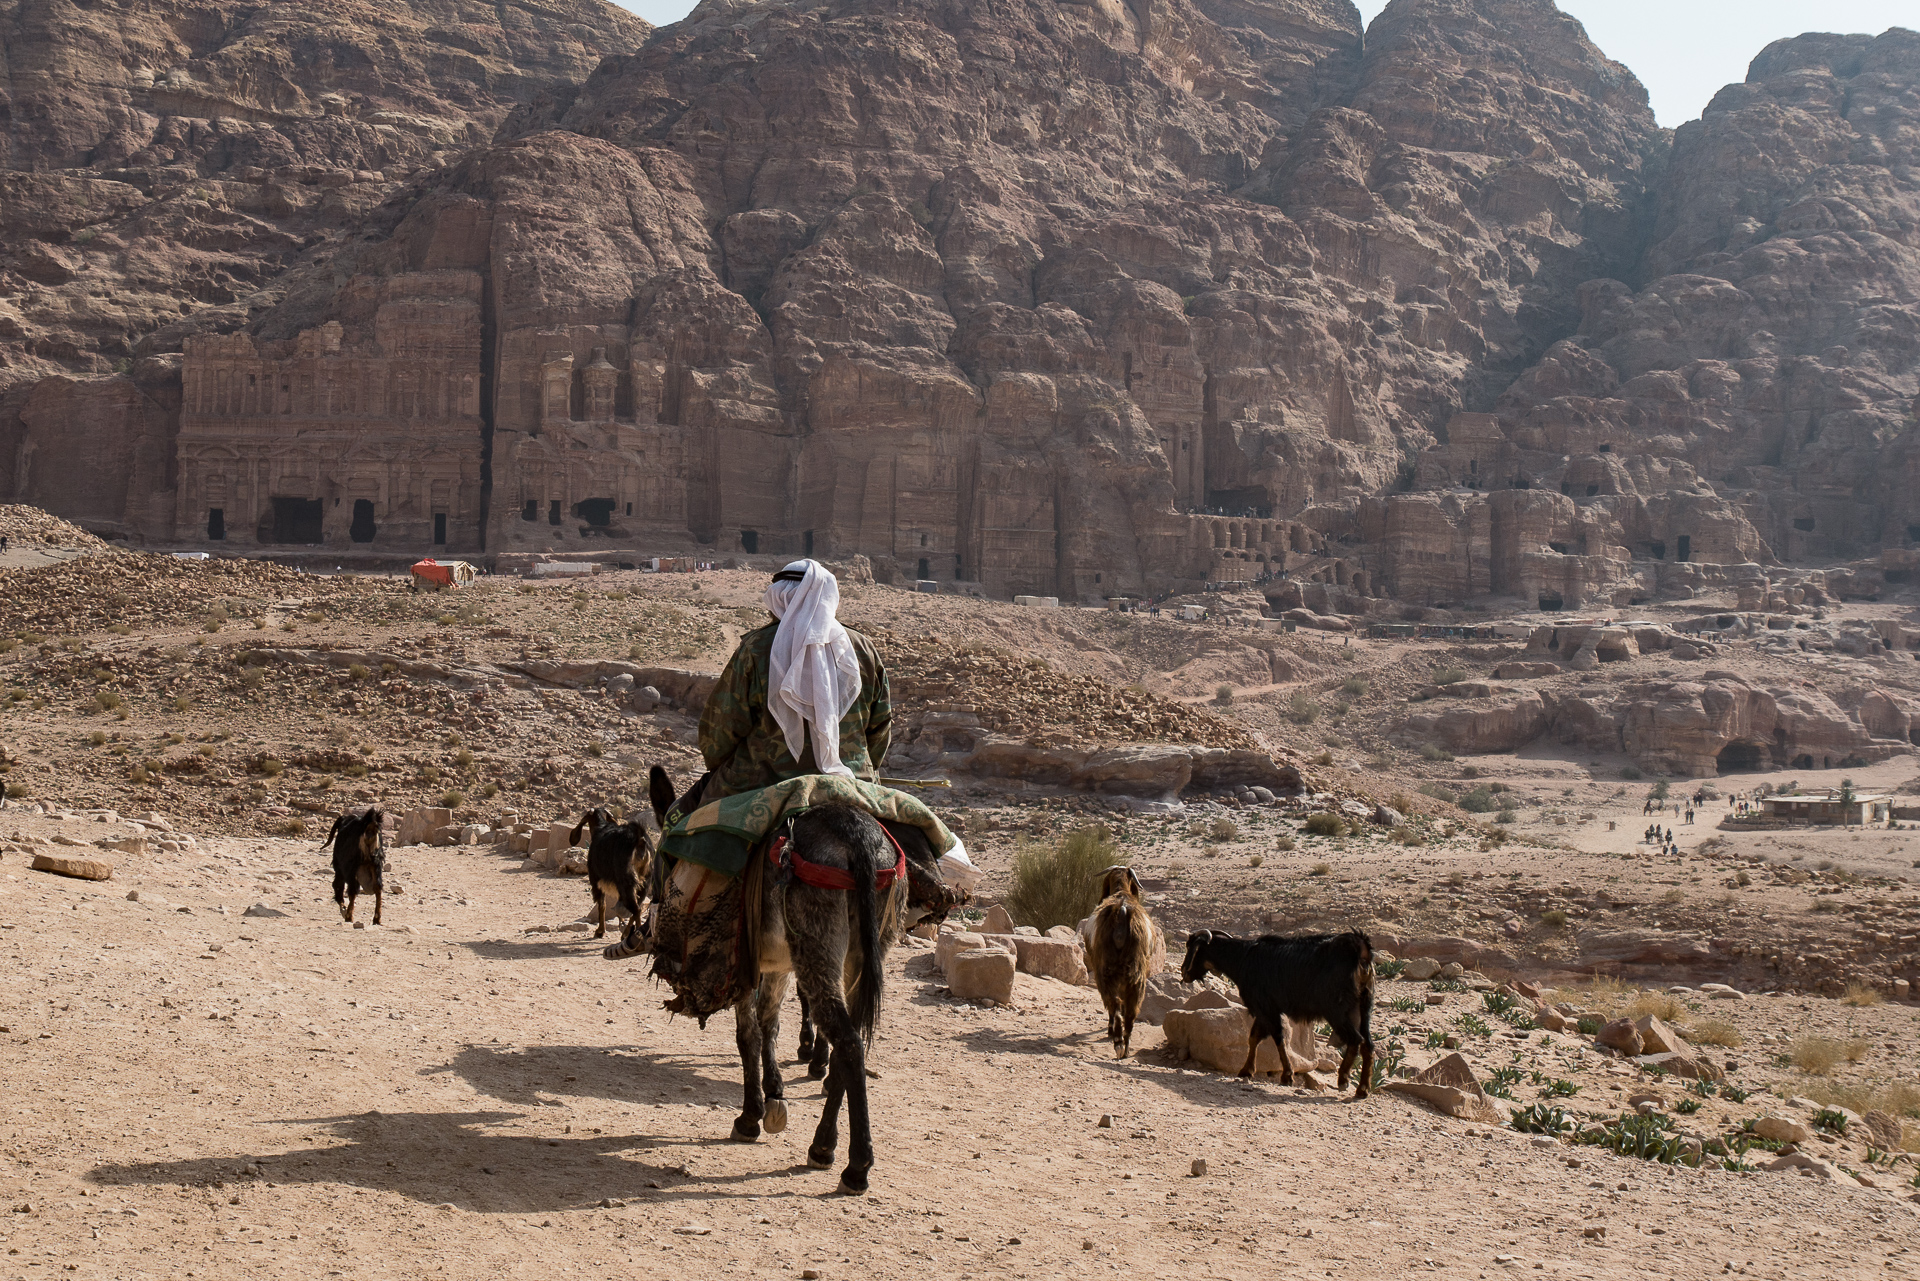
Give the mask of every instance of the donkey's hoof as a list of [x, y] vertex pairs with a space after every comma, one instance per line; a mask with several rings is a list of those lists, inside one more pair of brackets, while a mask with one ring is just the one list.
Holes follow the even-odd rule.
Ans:
[[849, 1196], [864, 1196], [868, 1190], [868, 1178], [865, 1172], [857, 1174], [850, 1170], [844, 1172], [837, 1189], [837, 1194]]
[[760, 1134], [761, 1126], [758, 1122], [750, 1121], [743, 1117], [735, 1119], [729, 1136], [734, 1140], [744, 1142], [753, 1142], [757, 1140]]
[[828, 1063], [815, 1061], [808, 1064], [807, 1075], [810, 1079], [817, 1080], [824, 1079], [828, 1071]]
[[788, 1122], [788, 1109], [783, 1099], [768, 1099], [765, 1105], [765, 1113], [762, 1124], [765, 1131], [770, 1134], [778, 1134], [786, 1129]]
[[824, 1153], [814, 1150], [809, 1150], [806, 1160], [809, 1167], [817, 1169], [823, 1169], [830, 1168], [833, 1163], [833, 1154], [830, 1150]]

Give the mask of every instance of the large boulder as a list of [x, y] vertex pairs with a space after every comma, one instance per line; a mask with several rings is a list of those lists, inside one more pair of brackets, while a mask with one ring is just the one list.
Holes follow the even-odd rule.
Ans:
[[1017, 964], [1013, 954], [997, 948], [982, 947], [960, 952], [950, 958], [946, 967], [949, 988], [956, 999], [1011, 1004]]
[[[1188, 1001], [1186, 1008], [1170, 1011], [1164, 1017], [1163, 1026], [1167, 1043], [1180, 1058], [1197, 1061], [1215, 1070], [1237, 1074], [1246, 1062], [1252, 1015], [1244, 1008], [1208, 988]], [[1319, 1060], [1311, 1022], [1287, 1021], [1287, 1051], [1294, 1073], [1313, 1071]], [[1263, 1038], [1254, 1055], [1254, 1073], [1279, 1073], [1282, 1069], [1280, 1054], [1271, 1038]]]

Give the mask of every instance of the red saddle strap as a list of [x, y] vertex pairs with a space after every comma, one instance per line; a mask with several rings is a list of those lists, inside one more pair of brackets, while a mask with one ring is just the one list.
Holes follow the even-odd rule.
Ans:
[[[843, 869], [820, 865], [806, 860], [791, 848], [785, 833], [780, 833], [768, 847], [768, 860], [777, 868], [790, 869], [802, 883], [818, 888], [840, 890], [852, 890], [855, 884], [851, 873]], [[906, 876], [906, 858], [904, 849], [883, 823], [881, 829], [896, 851], [896, 863], [890, 868], [883, 869], [875, 873], [875, 890], [884, 893], [899, 879]]]

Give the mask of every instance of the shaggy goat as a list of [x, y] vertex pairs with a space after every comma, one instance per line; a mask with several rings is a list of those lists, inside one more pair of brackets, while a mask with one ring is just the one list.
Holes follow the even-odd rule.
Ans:
[[1145, 995], [1155, 930], [1142, 900], [1139, 880], [1130, 867], [1115, 865], [1102, 873], [1101, 900], [1093, 915], [1087, 942], [1087, 962], [1107, 1013], [1108, 1033], [1118, 1058], [1129, 1056], [1131, 1033]]
[[1195, 983], [1212, 971], [1233, 980], [1252, 1018], [1247, 1061], [1238, 1074], [1243, 1079], [1251, 1074], [1259, 1041], [1271, 1036], [1282, 1057], [1282, 1084], [1292, 1084], [1292, 1069], [1286, 1053], [1284, 1017], [1296, 1020], [1325, 1020], [1344, 1048], [1338, 1076], [1338, 1088], [1346, 1088], [1356, 1052], [1361, 1056], [1361, 1073], [1354, 1098], [1366, 1098], [1372, 1080], [1374, 1048], [1370, 1027], [1374, 992], [1373, 955], [1369, 938], [1359, 931], [1336, 935], [1271, 936], [1246, 941], [1219, 931], [1198, 930], [1189, 937], [1181, 977]]
[[597, 925], [594, 937], [604, 937], [607, 917], [617, 914], [631, 922], [639, 919], [641, 891], [650, 874], [653, 851], [650, 838], [639, 820], [616, 823], [605, 806], [588, 811], [570, 834], [569, 841], [577, 843], [583, 830], [588, 831], [587, 880], [593, 907], [590, 913]]
[[382, 924], [385, 860], [380, 841], [384, 815], [378, 809], [370, 808], [364, 811], [347, 813], [336, 818], [327, 838], [333, 852], [333, 895], [345, 922], [352, 922], [355, 902], [360, 891], [372, 892], [375, 899], [374, 925]]

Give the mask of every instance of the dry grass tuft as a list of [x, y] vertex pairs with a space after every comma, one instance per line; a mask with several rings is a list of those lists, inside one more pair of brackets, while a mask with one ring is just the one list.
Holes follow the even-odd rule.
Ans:
[[1869, 1047], [1865, 1039], [1853, 1038], [1845, 1041], [1823, 1036], [1809, 1036], [1797, 1039], [1791, 1047], [1790, 1056], [1795, 1067], [1808, 1075], [1825, 1076], [1832, 1072], [1842, 1061], [1856, 1063], [1864, 1059]]
[[[1823, 1106], [1844, 1107], [1862, 1115], [1877, 1110], [1893, 1116], [1920, 1118], [1920, 1083], [1907, 1081], [1880, 1083], [1814, 1081], [1803, 1083], [1799, 1092]], [[1913, 1145], [1920, 1137], [1920, 1128], [1907, 1125], [1905, 1142], [1910, 1150], [1920, 1150]]]
[[1842, 999], [1843, 1004], [1856, 1007], [1866, 1007], [1880, 1004], [1883, 999], [1882, 993], [1877, 989], [1857, 982], [1849, 984]]
[[1013, 862], [1011, 885], [1004, 904], [1017, 923], [1045, 930], [1055, 925], [1075, 925], [1098, 905], [1098, 875], [1120, 859], [1112, 831], [1103, 825], [1091, 825], [1052, 842], [1027, 839], [1018, 842]]
[[1625, 1012], [1628, 1017], [1637, 1018], [1649, 1015], [1671, 1022], [1681, 1020], [1688, 1012], [1686, 1006], [1678, 997], [1668, 993], [1650, 992], [1638, 995], [1627, 1004]]
[[1735, 1048], [1743, 1045], [1743, 1036], [1729, 1020], [1712, 1018], [1698, 1020], [1687, 1027], [1684, 1034], [1693, 1044]]

